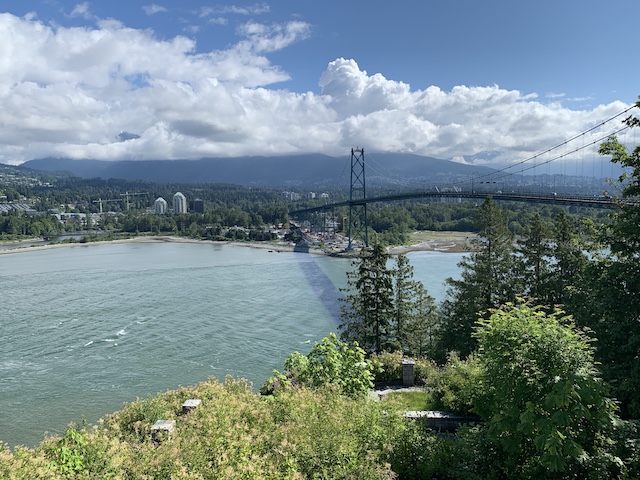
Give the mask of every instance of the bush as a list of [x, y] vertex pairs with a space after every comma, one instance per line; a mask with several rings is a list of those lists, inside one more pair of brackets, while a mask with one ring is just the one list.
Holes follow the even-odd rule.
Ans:
[[[375, 382], [388, 382], [401, 381], [403, 376], [402, 371], [402, 362], [405, 357], [402, 352], [397, 351], [393, 352], [374, 353], [370, 359], [381, 367], [376, 371]], [[414, 359], [415, 363], [414, 367], [415, 379], [416, 383], [421, 384], [428, 384], [434, 377], [438, 375], [438, 368], [432, 361], [422, 358]]]
[[474, 403], [479, 393], [478, 386], [481, 372], [479, 363], [476, 357], [472, 355], [465, 360], [461, 360], [456, 353], [451, 353], [447, 362], [437, 375], [432, 376], [426, 384], [432, 389], [434, 408], [438, 410], [442, 410], [464, 416], [474, 414]]
[[[38, 449], [16, 448], [14, 454], [0, 444], [0, 478], [23, 479], [167, 478], [178, 479], [212, 478], [239, 479], [364, 478], [375, 480], [395, 479], [389, 463], [394, 447], [402, 436], [406, 423], [400, 416], [387, 414], [380, 403], [363, 398], [353, 399], [328, 386], [314, 389], [290, 388], [274, 396], [260, 396], [253, 393], [247, 382], [229, 379], [223, 384], [213, 381], [127, 404], [121, 411], [107, 417], [96, 427], [70, 427], [64, 436], [47, 438]], [[176, 428], [171, 440], [156, 444], [148, 437], [140, 438], [140, 422], [151, 422], [159, 411], [175, 416]], [[177, 414], [186, 398], [201, 398], [202, 405], [186, 415]]]
[[304, 355], [297, 352], [290, 354], [285, 362], [284, 374], [276, 371], [260, 390], [262, 394], [273, 394], [290, 386], [299, 385], [315, 388], [331, 385], [343, 394], [353, 397], [364, 397], [374, 385], [375, 372], [380, 368], [376, 362], [366, 360], [366, 352], [354, 342], [350, 345], [337, 339], [336, 335], [331, 332], [330, 337], [324, 338], [312, 348], [308, 355]]
[[620, 471], [622, 461], [611, 452], [613, 426], [617, 423], [614, 404], [607, 396], [607, 391], [594, 364], [592, 340], [559, 311], [547, 315], [541, 308], [523, 304], [508, 304], [502, 309], [496, 310], [488, 320], [479, 322], [476, 334], [480, 347], [479, 361], [483, 371], [480, 379], [481, 391], [476, 410], [487, 421], [489, 437], [506, 455], [507, 462], [502, 466], [504, 474], [512, 478], [557, 478], [564, 475], [573, 478], [615, 478]]

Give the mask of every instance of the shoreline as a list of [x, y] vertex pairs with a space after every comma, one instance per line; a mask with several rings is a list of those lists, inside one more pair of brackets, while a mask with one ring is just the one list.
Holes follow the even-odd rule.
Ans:
[[[150, 236], [145, 235], [131, 238], [88, 242], [84, 243], [76, 242], [21, 246], [28, 243], [39, 241], [38, 239], [24, 240], [0, 243], [0, 249], [0, 255], [21, 253], [67, 247], [83, 247], [98, 244], [141, 243], [179, 243], [227, 245], [261, 249], [277, 252], [299, 252], [304, 250], [289, 243], [220, 241], [206, 240], [172, 236]], [[471, 234], [461, 234], [457, 232], [433, 232], [433, 237], [421, 239], [416, 243], [398, 246], [388, 247], [387, 252], [392, 255], [405, 254], [412, 252], [423, 252], [458, 253], [471, 251], [470, 244]], [[342, 252], [330, 252], [318, 247], [305, 247], [304, 252], [312, 254], [327, 255], [340, 255]]]

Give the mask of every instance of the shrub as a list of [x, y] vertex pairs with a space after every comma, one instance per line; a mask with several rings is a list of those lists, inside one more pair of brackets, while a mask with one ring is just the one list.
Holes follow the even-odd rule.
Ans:
[[480, 377], [480, 366], [476, 357], [472, 355], [465, 360], [461, 360], [456, 353], [451, 353], [446, 364], [437, 374], [430, 377], [427, 382], [432, 391], [434, 408], [454, 413], [458, 415], [469, 415], [474, 413], [474, 402], [478, 394], [478, 385]]
[[365, 352], [355, 341], [350, 345], [337, 339], [336, 335], [331, 333], [329, 338], [324, 338], [314, 346], [308, 355], [304, 355], [297, 352], [290, 354], [285, 361], [284, 375], [277, 370], [261, 389], [262, 394], [270, 394], [292, 385], [303, 385], [314, 388], [331, 385], [337, 388], [341, 393], [355, 398], [366, 395], [373, 386], [374, 372], [380, 369], [376, 362], [367, 361]]
[[611, 454], [612, 430], [617, 421], [614, 404], [607, 396], [607, 390], [600, 378], [593, 359], [592, 340], [559, 311], [547, 315], [541, 308], [523, 304], [508, 304], [502, 309], [496, 310], [487, 321], [480, 321], [475, 334], [480, 346], [479, 360], [482, 367], [481, 384], [481, 395], [478, 399], [477, 410], [488, 423], [489, 438], [508, 455], [503, 472], [512, 478], [557, 478], [562, 475], [578, 478], [612, 478], [621, 467], [620, 459]]
[[[371, 360], [381, 367], [376, 371], [375, 382], [386, 382], [401, 381], [403, 376], [402, 371], [402, 362], [405, 357], [402, 352], [397, 351], [393, 352], [386, 352], [376, 353], [371, 356]], [[417, 358], [414, 365], [415, 381], [419, 384], [427, 384], [433, 377], [438, 375], [438, 368], [435, 363], [427, 359], [421, 358]]]

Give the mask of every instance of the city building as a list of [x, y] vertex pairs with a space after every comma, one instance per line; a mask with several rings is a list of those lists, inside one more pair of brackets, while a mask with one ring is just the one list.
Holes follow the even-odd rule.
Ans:
[[201, 198], [197, 198], [190, 202], [190, 211], [198, 213], [204, 213], [204, 202]]
[[159, 197], [155, 200], [154, 205], [155, 213], [158, 214], [165, 214], [167, 213], [168, 205], [167, 201], [162, 198], [163, 197]]
[[187, 213], [187, 201], [185, 196], [181, 192], [177, 192], [173, 197], [173, 214], [182, 214]]

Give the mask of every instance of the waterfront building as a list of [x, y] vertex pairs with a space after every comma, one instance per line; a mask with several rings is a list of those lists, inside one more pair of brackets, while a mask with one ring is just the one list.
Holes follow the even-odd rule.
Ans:
[[181, 192], [177, 192], [173, 197], [173, 214], [182, 214], [187, 213], [187, 201], [185, 196]]
[[167, 201], [162, 198], [163, 197], [159, 197], [155, 200], [154, 205], [155, 213], [158, 214], [165, 214], [167, 213], [168, 205]]

